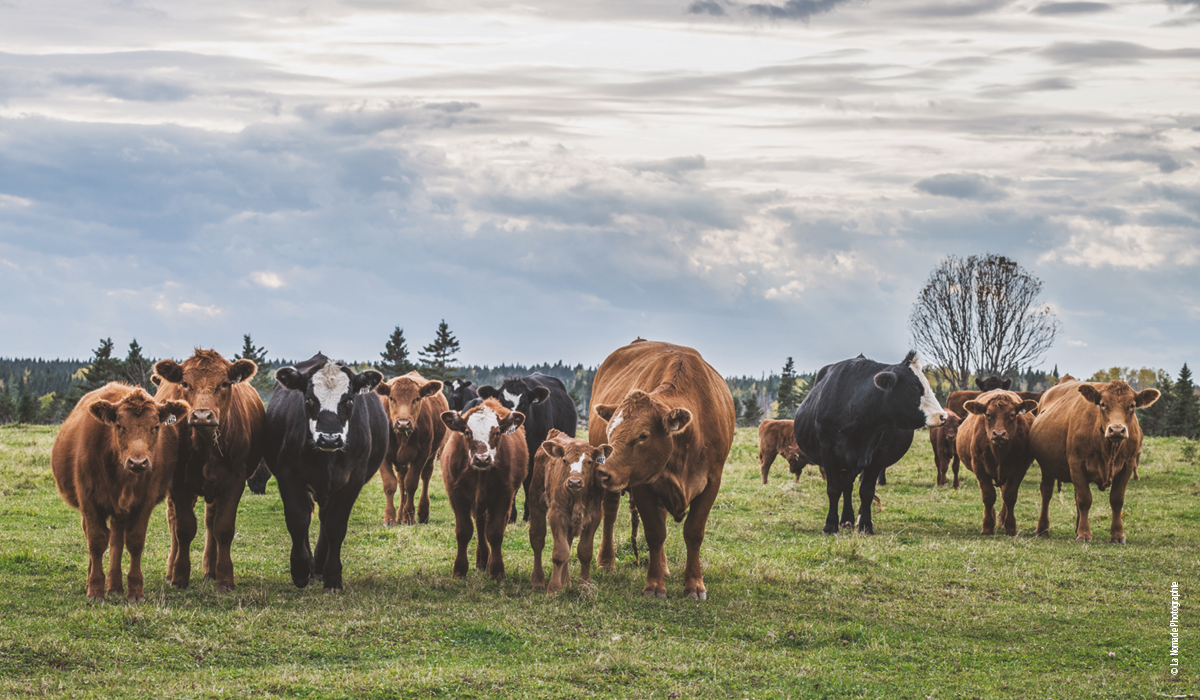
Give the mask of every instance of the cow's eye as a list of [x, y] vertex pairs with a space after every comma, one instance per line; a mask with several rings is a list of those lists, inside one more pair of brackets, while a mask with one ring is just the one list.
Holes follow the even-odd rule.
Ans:
[[186, 390], [190, 388], [188, 383], [186, 381], [182, 381], [180, 384], [181, 387]]
[[223, 389], [227, 389], [231, 387], [231, 383], [227, 381], [223, 382], [221, 386]]
[[1107, 404], [1103, 402], [1102, 401], [1099, 405], [1102, 410], [1107, 410]]

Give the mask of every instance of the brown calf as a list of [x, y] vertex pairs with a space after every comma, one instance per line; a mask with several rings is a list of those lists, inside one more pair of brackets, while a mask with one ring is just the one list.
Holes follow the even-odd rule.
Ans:
[[958, 414], [948, 410], [946, 422], [942, 425], [929, 429], [930, 439], [934, 454], [937, 474], [936, 481], [937, 486], [945, 486], [948, 482], [947, 475], [952, 463], [953, 477], [953, 489], [958, 490], [960, 485], [959, 476], [959, 457], [956, 445], [957, 437], [962, 420]]
[[457, 553], [453, 567], [453, 578], [465, 577], [468, 570], [466, 550], [472, 536], [472, 517], [478, 532], [476, 570], [487, 569], [494, 580], [504, 578], [502, 542], [515, 492], [523, 483], [528, 464], [527, 451], [523, 427], [524, 414], [511, 412], [494, 399], [489, 399], [465, 412], [445, 411], [440, 417], [452, 432], [447, 441], [441, 460], [442, 477], [455, 518]]
[[[758, 456], [763, 484], [767, 484], [769, 471], [777, 456], [782, 455], [788, 463], [790, 472], [795, 475], [795, 481], [798, 482], [804, 467], [811, 463], [798, 447], [795, 441], [793, 420], [764, 420], [758, 425], [759, 443]], [[823, 479], [825, 478], [824, 468], [818, 465]]]
[[[178, 453], [178, 420], [189, 412], [188, 404], [180, 401], [156, 402], [143, 389], [116, 383], [111, 383], [84, 396], [63, 423], [51, 451], [51, 467], [61, 498], [70, 506], [80, 511], [88, 552], [87, 598], [101, 601], [107, 593], [123, 593], [121, 565], [123, 550], [128, 549], [130, 556], [127, 599], [131, 602], [144, 602], [144, 581], [141, 564], [148, 521], [155, 506], [164, 500], [175, 470]], [[104, 547], [109, 547], [109, 568], [106, 582], [103, 570]]]
[[205, 500], [205, 545], [202, 563], [204, 579], [215, 580], [219, 592], [233, 591], [235, 584], [230, 548], [235, 534], [237, 510], [247, 479], [257, 467], [262, 456], [265, 418], [264, 406], [257, 392], [247, 381], [257, 372], [254, 361], [243, 359], [230, 363], [215, 351], [196, 349], [194, 355], [181, 363], [169, 359], [156, 362], [155, 373], [162, 378], [156, 395], [160, 400], [183, 399], [192, 406], [181, 432], [180, 459], [169, 491], [168, 516], [171, 533], [171, 550], [168, 561], [167, 580], [177, 588], [188, 588], [191, 570], [190, 546], [197, 532], [195, 506], [198, 496]]
[[[428, 523], [430, 504], [428, 490], [434, 462], [446, 442], [447, 426], [441, 419], [441, 414], [448, 410], [448, 403], [442, 392], [442, 382], [425, 380], [418, 372], [414, 371], [376, 386], [376, 390], [382, 397], [391, 432], [391, 440], [386, 458], [379, 468], [383, 489], [387, 500], [383, 525], [397, 525], [397, 512], [393, 499], [399, 486], [401, 492], [400, 524]], [[413, 506], [418, 483], [422, 488], [418, 507]]]
[[[569, 584], [569, 555], [573, 539], [579, 538], [577, 557], [581, 566], [581, 580], [590, 581], [594, 534], [601, 521], [601, 505], [606, 491], [595, 482], [596, 465], [603, 463], [613, 449], [608, 444], [593, 448], [587, 441], [571, 437], [552, 428], [536, 453], [529, 493], [530, 515], [529, 537], [534, 556], [534, 564], [531, 583], [535, 590], [547, 589], [549, 595]], [[553, 570], [549, 586], [545, 584], [542, 561], [548, 519], [553, 540], [552, 560]]]
[[1126, 383], [1119, 380], [1107, 383], [1086, 383], [1064, 377], [1063, 381], [1045, 393], [1031, 431], [1032, 452], [1042, 470], [1041, 492], [1042, 507], [1037, 529], [1038, 535], [1047, 535], [1049, 530], [1049, 504], [1055, 481], [1070, 481], [1074, 486], [1077, 511], [1076, 535], [1079, 541], [1092, 541], [1089, 515], [1092, 499], [1090, 484], [1096, 484], [1102, 492], [1111, 486], [1110, 503], [1112, 509], [1111, 542], [1125, 544], [1122, 512], [1126, 487], [1137, 465], [1142, 443], [1142, 434], [1134, 409], [1148, 407], [1158, 400], [1160, 392], [1154, 388], [1136, 392]]
[[1036, 401], [1020, 399], [1016, 392], [994, 390], [981, 394], [978, 399], [965, 402], [964, 408], [969, 414], [959, 429], [956, 444], [957, 452], [964, 465], [975, 474], [980, 486], [984, 508], [984, 516], [981, 535], [994, 535], [996, 520], [994, 509], [997, 485], [1001, 488], [1003, 501], [999, 516], [1007, 535], [1014, 537], [1017, 533], [1014, 511], [1020, 485], [1033, 460], [1029, 445], [1029, 431], [1034, 419], [1031, 412], [1038, 407]]

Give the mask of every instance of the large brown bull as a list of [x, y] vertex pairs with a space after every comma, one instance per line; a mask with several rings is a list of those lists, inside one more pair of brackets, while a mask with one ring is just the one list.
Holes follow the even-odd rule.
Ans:
[[1134, 409], [1148, 407], [1158, 400], [1160, 392], [1154, 388], [1136, 392], [1125, 382], [1120, 380], [1107, 383], [1086, 383], [1064, 377], [1063, 381], [1045, 393], [1031, 431], [1032, 452], [1042, 471], [1041, 491], [1042, 507], [1037, 529], [1039, 536], [1049, 533], [1049, 505], [1055, 481], [1070, 481], [1074, 487], [1077, 510], [1076, 534], [1079, 541], [1092, 541], [1089, 513], [1092, 502], [1090, 484], [1096, 484], [1101, 491], [1111, 488], [1109, 499], [1112, 511], [1111, 542], [1125, 544], [1122, 509], [1127, 485], [1137, 466], [1143, 436]]
[[185, 422], [179, 462], [170, 489], [168, 516], [171, 533], [171, 550], [168, 561], [167, 580], [177, 588], [188, 588], [191, 571], [190, 546], [197, 532], [195, 505], [199, 496], [205, 500], [205, 544], [202, 564], [203, 578], [216, 581], [218, 592], [233, 591], [235, 584], [230, 548], [235, 535], [237, 510], [247, 479], [256, 469], [263, 454], [265, 408], [257, 392], [247, 381], [258, 371], [254, 361], [243, 359], [230, 363], [215, 351], [196, 349], [193, 356], [180, 363], [168, 359], [157, 362], [154, 371], [162, 380], [155, 395], [160, 401], [183, 400], [192, 406]]
[[[724, 379], [692, 348], [639, 339], [613, 352], [598, 368], [593, 385], [589, 426], [589, 442], [596, 447], [608, 443], [614, 452], [598, 470], [599, 482], [613, 495], [627, 488], [643, 519], [650, 558], [643, 595], [665, 597], [666, 558], [664, 549], [667, 512], [678, 522], [684, 520], [683, 537], [688, 551], [683, 590], [688, 597], [703, 599], [706, 595], [699, 555], [709, 514], [719, 490], [723, 469], [734, 439], [735, 412], [732, 396]], [[600, 563], [614, 559], [609, 509], [607, 502]]]
[[[401, 491], [399, 523], [409, 525], [428, 522], [430, 505], [428, 490], [435, 459], [441, 452], [447, 438], [447, 428], [440, 415], [449, 409], [447, 401], [442, 392], [442, 382], [426, 380], [415, 371], [376, 386], [376, 391], [382, 396], [391, 432], [391, 440], [386, 459], [378, 468], [387, 502], [385, 510], [384, 525], [397, 525], [398, 516], [394, 501], [398, 487]], [[417, 486], [422, 486], [418, 507], [414, 505]]]

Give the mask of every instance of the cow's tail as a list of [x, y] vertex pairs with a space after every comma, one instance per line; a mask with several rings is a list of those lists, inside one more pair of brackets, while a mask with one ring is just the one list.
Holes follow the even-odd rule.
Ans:
[[640, 568], [640, 557], [637, 542], [637, 536], [640, 519], [638, 511], [631, 494], [629, 494], [629, 507], [631, 527], [631, 546], [635, 558]]

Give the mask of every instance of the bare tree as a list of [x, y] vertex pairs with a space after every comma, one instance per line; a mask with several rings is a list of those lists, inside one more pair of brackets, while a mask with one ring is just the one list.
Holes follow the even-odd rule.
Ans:
[[939, 366], [947, 381], [958, 389], [966, 388], [972, 372], [979, 376], [1004, 374], [1032, 365], [1051, 347], [1060, 325], [1050, 308], [1039, 301], [1043, 282], [1022, 269], [1014, 260], [990, 254], [984, 257], [972, 256], [962, 259], [950, 255], [934, 269], [914, 305], [909, 322], [914, 343], [929, 364]]

